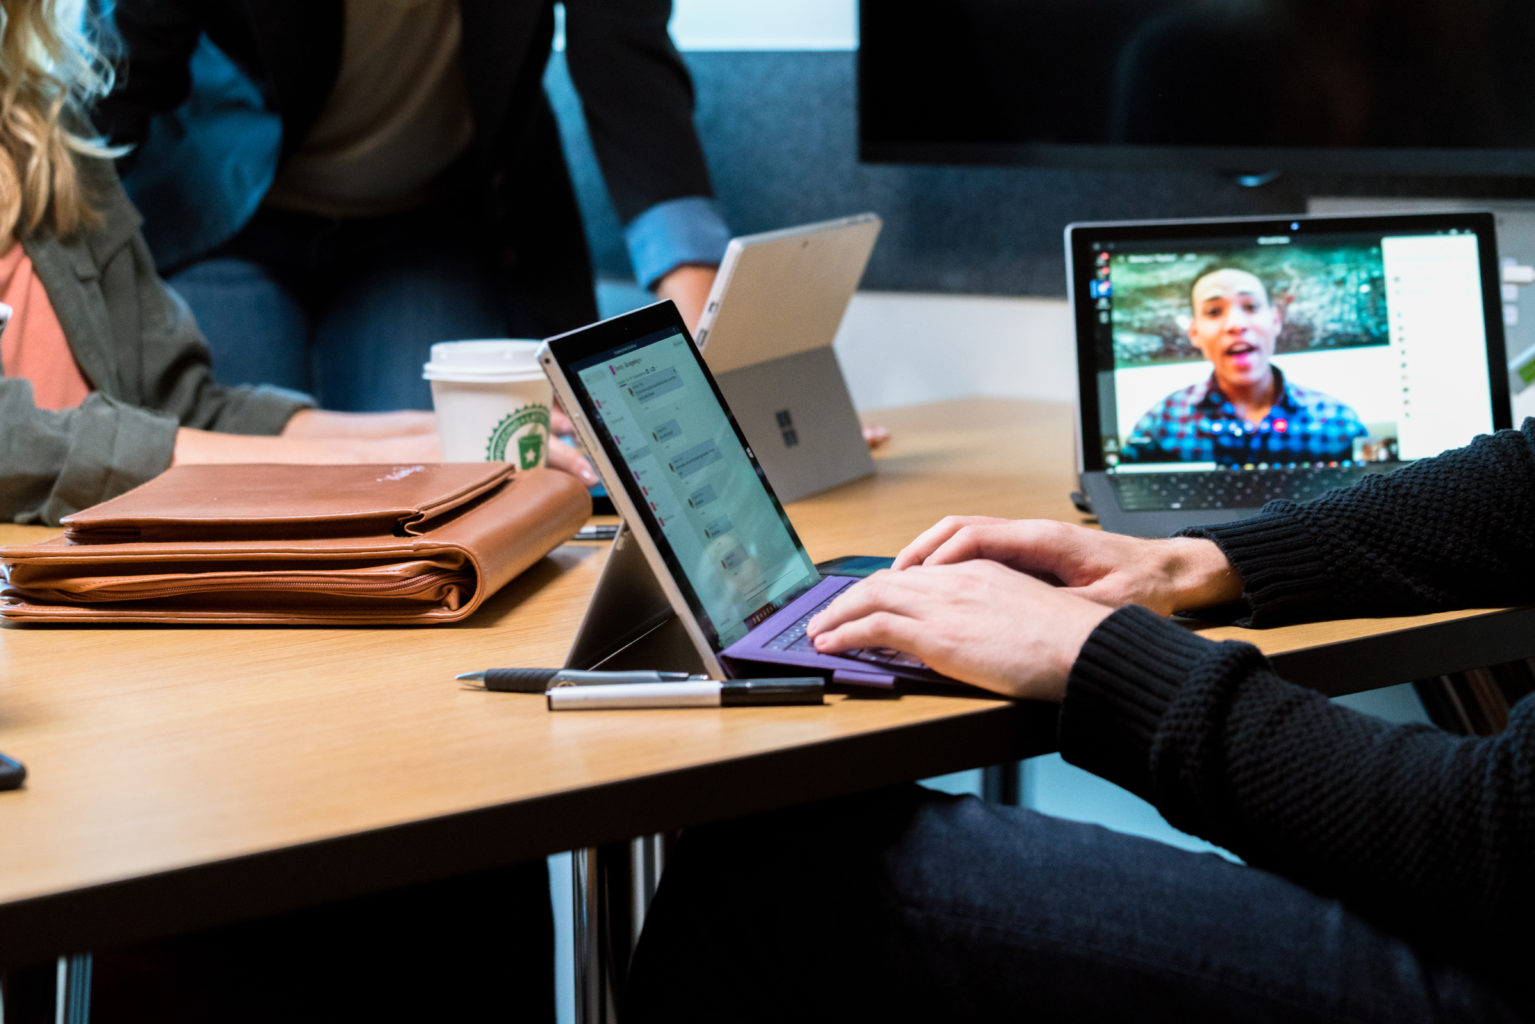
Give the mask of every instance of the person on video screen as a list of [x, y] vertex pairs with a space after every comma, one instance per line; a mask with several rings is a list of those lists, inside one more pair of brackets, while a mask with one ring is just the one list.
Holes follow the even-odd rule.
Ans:
[[1209, 378], [1169, 395], [1135, 422], [1122, 453], [1123, 461], [1179, 461], [1233, 464], [1351, 459], [1354, 439], [1368, 433], [1353, 409], [1335, 398], [1290, 381], [1271, 361], [1283, 322], [1283, 311], [1270, 297], [1268, 289], [1254, 273], [1229, 263], [1208, 266], [1194, 279], [1191, 290], [1192, 314], [1188, 334], [1192, 344], [1213, 366]]

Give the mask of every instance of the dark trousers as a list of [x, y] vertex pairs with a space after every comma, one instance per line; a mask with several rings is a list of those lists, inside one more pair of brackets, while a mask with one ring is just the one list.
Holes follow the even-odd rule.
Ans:
[[[541, 860], [154, 942], [95, 951], [90, 1015], [93, 1024], [270, 1024], [274, 1022], [554, 1022], [553, 926], [545, 862]], [[7, 1024], [26, 1024], [25, 1018], [7, 1014]]]
[[214, 376], [223, 384], [272, 384], [312, 395], [323, 408], [354, 412], [431, 407], [431, 394], [421, 374], [433, 342], [485, 338], [542, 338], [596, 318], [591, 278], [584, 262], [531, 261], [535, 266], [513, 267], [487, 236], [486, 213], [472, 204], [444, 201], [399, 214], [346, 220], [264, 209], [232, 240], [202, 258], [166, 272], [167, 281], [186, 299], [212, 350]]
[[1094, 826], [912, 787], [686, 832], [667, 866], [635, 956], [623, 1010], [625, 1024], [649, 1022], [1020, 1021], [1503, 1021], [1523, 1019], [1493, 987], [1353, 913], [1347, 905], [1251, 867]]

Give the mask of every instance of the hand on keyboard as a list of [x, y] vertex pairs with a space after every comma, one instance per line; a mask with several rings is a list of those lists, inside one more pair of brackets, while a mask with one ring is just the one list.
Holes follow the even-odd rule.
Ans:
[[882, 571], [847, 589], [808, 625], [816, 650], [835, 655], [886, 648], [910, 653], [940, 673], [1011, 697], [1060, 700], [1069, 670], [1086, 638], [1111, 610], [989, 560], [969, 560], [961, 563]]
[[947, 517], [918, 537], [898, 555], [893, 565], [899, 570], [910, 566], [954, 564], [977, 559], [990, 560], [1061, 586], [1081, 596], [1112, 607], [1139, 603], [1161, 614], [1224, 603], [1239, 598], [1242, 586], [1216, 544], [1193, 538], [1146, 540], [1048, 520], [1007, 520], [984, 517]]

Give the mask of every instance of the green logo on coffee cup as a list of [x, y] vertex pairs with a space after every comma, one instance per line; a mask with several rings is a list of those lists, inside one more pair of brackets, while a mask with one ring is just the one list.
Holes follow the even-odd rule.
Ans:
[[[546, 406], [534, 404], [522, 407], [502, 418], [493, 430], [487, 442], [486, 459], [493, 461], [517, 461], [521, 469], [534, 469], [543, 459], [545, 443], [550, 427], [550, 413]], [[515, 452], [516, 459], [507, 459], [508, 452]]]

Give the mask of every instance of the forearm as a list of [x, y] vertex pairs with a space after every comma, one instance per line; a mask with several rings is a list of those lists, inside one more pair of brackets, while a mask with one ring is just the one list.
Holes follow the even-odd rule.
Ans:
[[1278, 678], [1260, 654], [1247, 644], [1214, 644], [1138, 609], [1124, 609], [1103, 622], [1085, 643], [1068, 683], [1061, 719], [1061, 750], [1066, 759], [1151, 800], [1173, 825], [1230, 849], [1253, 865], [1273, 870], [1383, 916], [1408, 907], [1418, 922], [1457, 915], [1461, 921], [1515, 921], [1535, 910], [1535, 883], [1522, 868], [1535, 854], [1535, 767], [1518, 753], [1535, 731], [1535, 707], [1518, 708], [1508, 732], [1495, 738], [1465, 741], [1425, 726], [1396, 726], [1350, 710]]
[[1401, 613], [1456, 607], [1518, 603], [1529, 599], [1535, 566], [1535, 420], [1523, 429], [1480, 438], [1473, 444], [1303, 504], [1276, 501], [1253, 519], [1192, 532], [1218, 543], [1244, 581], [1253, 624], [1348, 615]]
[[54, 525], [64, 516], [111, 497], [162, 472], [169, 462], [176, 426], [174, 419], [120, 402], [96, 392], [74, 409], [59, 411], [38, 409], [33, 401], [31, 384], [24, 379], [0, 377], [0, 517], [7, 521]]
[[434, 413], [417, 410], [403, 410], [391, 412], [353, 413], [314, 409], [303, 409], [295, 413], [288, 421], [281, 433], [284, 438], [341, 439], [385, 438], [418, 435], [433, 435], [437, 429]]
[[1166, 614], [1208, 608], [1235, 602], [1241, 598], [1243, 590], [1242, 580], [1218, 545], [1209, 539], [1193, 538], [1173, 538], [1157, 542], [1147, 553], [1154, 559], [1152, 577], [1166, 581], [1156, 590], [1165, 595], [1165, 601], [1152, 609]]
[[228, 434], [183, 428], [177, 432], [172, 464], [213, 463], [293, 463], [316, 464], [420, 462], [439, 460], [438, 444], [434, 433], [378, 437], [359, 436], [273, 436]]

